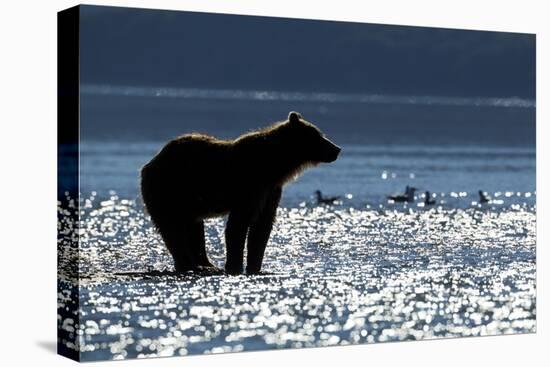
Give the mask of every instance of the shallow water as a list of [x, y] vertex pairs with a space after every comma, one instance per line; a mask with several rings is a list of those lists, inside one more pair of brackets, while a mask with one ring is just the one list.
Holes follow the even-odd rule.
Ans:
[[[174, 275], [170, 257], [139, 204], [132, 200], [122, 199], [113, 193], [107, 198], [91, 197], [81, 202], [81, 240], [78, 252], [60, 243], [60, 283], [58, 322], [64, 334], [76, 333], [80, 351], [83, 360], [115, 359], [349, 344], [450, 337], [534, 332], [536, 328], [536, 297], [535, 206], [529, 201], [510, 200], [498, 205], [470, 205], [464, 208], [422, 208], [388, 204], [376, 210], [343, 205], [319, 206], [304, 201], [299, 207], [280, 207], [262, 269], [268, 274], [256, 276], [223, 276]], [[209, 256], [216, 265], [224, 267], [224, 219], [213, 219], [206, 222], [206, 235]], [[80, 273], [79, 291], [68, 281], [71, 271]], [[78, 298], [80, 305], [77, 315], [67, 314], [67, 307]], [[68, 222], [61, 220], [60, 229], [66, 228]]]
[[[532, 332], [536, 331], [536, 242], [535, 108], [459, 105], [391, 104], [283, 100], [266, 102], [238, 100], [120, 96], [85, 93], [81, 95], [79, 168], [79, 190], [84, 198], [81, 203], [80, 244], [70, 243], [76, 228], [70, 217], [71, 207], [60, 210], [60, 232], [68, 235], [59, 242], [59, 275], [58, 318], [61, 345], [80, 352], [84, 361], [363, 343]], [[336, 162], [310, 169], [285, 189], [263, 265], [264, 276], [174, 275], [172, 260], [139, 204], [139, 170], [168, 140], [180, 134], [199, 131], [221, 138], [231, 138], [286, 117], [290, 110], [298, 110], [344, 149]], [[224, 267], [224, 218], [206, 221], [208, 255], [217, 266]], [[407, 184], [418, 188], [414, 204], [389, 204], [386, 195], [403, 191]], [[311, 195], [318, 189], [326, 195], [340, 195], [340, 201], [334, 206], [316, 206]], [[429, 190], [437, 203], [435, 207], [423, 207], [424, 192]], [[488, 192], [492, 202], [479, 205], [478, 189]], [[65, 343], [77, 334], [77, 345]]]

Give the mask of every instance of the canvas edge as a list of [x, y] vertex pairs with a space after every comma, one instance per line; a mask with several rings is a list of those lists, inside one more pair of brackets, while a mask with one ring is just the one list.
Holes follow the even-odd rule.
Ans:
[[[57, 353], [72, 360], [81, 361], [78, 335], [79, 325], [79, 288], [78, 284], [79, 218], [79, 77], [79, 48], [80, 6], [76, 6], [57, 12], [57, 173], [57, 216], [58, 220], [57, 247], [57, 297], [58, 301], [57, 314]], [[62, 297], [64, 302], [59, 302]], [[71, 261], [63, 261], [64, 258]]]

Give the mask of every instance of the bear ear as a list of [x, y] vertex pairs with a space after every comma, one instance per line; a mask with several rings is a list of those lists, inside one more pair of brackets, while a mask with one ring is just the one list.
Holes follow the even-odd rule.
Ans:
[[292, 123], [300, 122], [299, 121], [301, 117], [302, 119], [302, 117], [298, 112], [292, 111], [291, 111], [288, 116], [288, 120]]

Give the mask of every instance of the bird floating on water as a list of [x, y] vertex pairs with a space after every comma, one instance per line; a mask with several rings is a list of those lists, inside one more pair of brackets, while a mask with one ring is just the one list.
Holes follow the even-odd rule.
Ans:
[[336, 196], [326, 197], [323, 196], [321, 191], [320, 190], [316, 190], [315, 192], [318, 205], [319, 204], [332, 204], [336, 201], [340, 199], [340, 196]]
[[432, 199], [429, 191], [426, 191], [425, 193], [425, 197], [424, 204], [425, 206], [434, 205], [436, 203], [435, 199]]
[[404, 194], [393, 195], [387, 196], [387, 198], [394, 201], [395, 202], [406, 202], [411, 203], [409, 202], [414, 202], [414, 194], [417, 189], [418, 188], [410, 187], [407, 184]]
[[478, 191], [479, 195], [479, 201], [481, 204], [486, 203], [488, 203], [490, 200], [490, 198], [481, 190]]

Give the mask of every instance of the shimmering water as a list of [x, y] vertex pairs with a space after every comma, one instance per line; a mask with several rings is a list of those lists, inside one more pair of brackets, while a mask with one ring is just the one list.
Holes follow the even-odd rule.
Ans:
[[[523, 107], [464, 103], [454, 105], [403, 103], [395, 99], [383, 104], [346, 101], [327, 102], [315, 99], [259, 101], [140, 96], [119, 96], [84, 93], [81, 97], [80, 173], [80, 246], [69, 244], [70, 235], [59, 242], [59, 278], [58, 317], [60, 341], [68, 349], [80, 351], [84, 361], [349, 344], [450, 337], [534, 332], [536, 328], [536, 262], [535, 109], [531, 105]], [[167, 140], [184, 132], [201, 131], [226, 139], [285, 117], [289, 110], [297, 110], [324, 130], [343, 150], [337, 162], [311, 169], [286, 187], [263, 264], [264, 276], [241, 276], [174, 274], [171, 258], [143, 210], [139, 196], [138, 171]], [[207, 250], [215, 265], [224, 268], [224, 217], [206, 222]], [[387, 195], [403, 191], [407, 184], [419, 189], [412, 204], [388, 203]], [[60, 209], [60, 232], [74, 234], [77, 228], [69, 215], [71, 208]], [[318, 189], [326, 195], [341, 196], [334, 206], [317, 205], [312, 194]], [[429, 190], [436, 204], [424, 207], [424, 192]], [[478, 190], [486, 191], [492, 201], [480, 205]], [[76, 344], [65, 343], [76, 335]]]
[[[535, 211], [533, 206], [525, 204], [496, 209], [488, 207], [412, 209], [389, 207], [377, 210], [337, 206], [318, 206], [308, 203], [298, 208], [281, 208], [262, 268], [269, 274], [258, 276], [200, 276], [172, 274], [172, 260], [137, 202], [113, 195], [105, 201], [93, 196], [82, 202], [80, 247], [78, 253], [65, 250], [59, 259], [66, 270], [76, 263], [80, 274], [79, 294], [60, 278], [62, 288], [59, 304], [60, 325], [67, 334], [77, 333], [83, 360], [115, 359], [242, 351], [292, 347], [303, 347], [466, 336], [534, 332], [536, 328], [535, 289]], [[223, 218], [207, 221], [207, 249], [214, 263], [222, 268], [224, 260]], [[77, 296], [80, 303], [78, 317], [64, 313], [64, 309]]]

